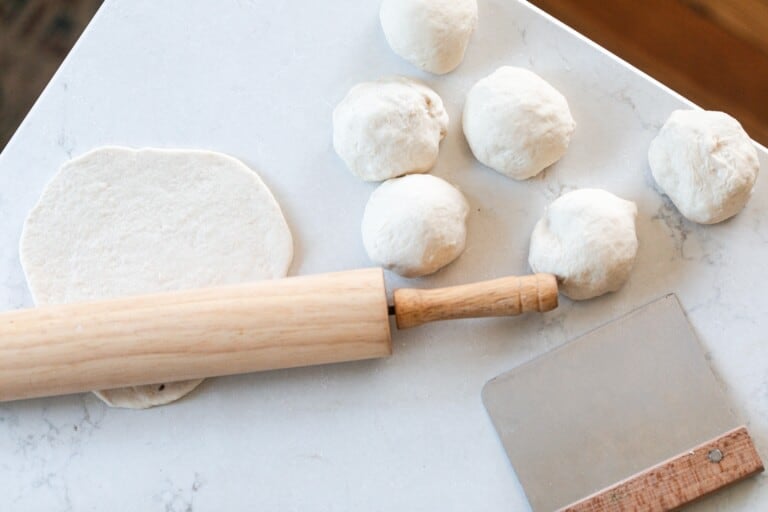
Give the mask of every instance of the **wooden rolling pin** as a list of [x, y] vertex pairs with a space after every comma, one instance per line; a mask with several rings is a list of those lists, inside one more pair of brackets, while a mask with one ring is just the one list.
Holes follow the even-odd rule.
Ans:
[[0, 314], [0, 401], [4, 401], [267, 370], [389, 356], [392, 351], [388, 314], [393, 314], [400, 329], [438, 320], [458, 318], [513, 315], [531, 311], [550, 311], [558, 305], [556, 277], [546, 274], [504, 278], [467, 285], [432, 290], [400, 289], [394, 291], [394, 306], [388, 306], [382, 269], [374, 268], [221, 287], [123, 298], [105, 301], [43, 307]]

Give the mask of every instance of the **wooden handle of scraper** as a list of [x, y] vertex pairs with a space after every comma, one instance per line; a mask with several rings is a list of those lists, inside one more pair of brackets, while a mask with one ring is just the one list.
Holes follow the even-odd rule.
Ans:
[[[265, 370], [390, 356], [392, 350], [385, 285], [382, 269], [374, 268], [213, 288], [123, 298], [99, 302], [49, 306], [0, 314], [0, 401], [176, 381]], [[401, 290], [398, 311], [421, 322], [440, 319], [518, 313], [556, 304], [548, 294], [545, 302], [529, 284], [529, 278], [513, 278], [504, 286], [490, 282], [447, 289], [420, 302], [402, 301], [402, 297], [423, 297], [424, 291]], [[546, 288], [556, 294], [556, 285]], [[548, 282], [543, 277], [534, 282]]]
[[764, 471], [764, 466], [746, 427], [742, 426], [684, 452], [570, 505], [562, 508], [556, 512], [628, 512], [633, 511], [656, 512], [670, 512], [734, 483]]
[[438, 289], [425, 290], [421, 289], [399, 289], [394, 291], [394, 311], [398, 328], [403, 329], [417, 326], [429, 322], [450, 319], [517, 315], [527, 312], [545, 312], [556, 308], [558, 304], [558, 285], [554, 275], [540, 273], [526, 276], [512, 276], [476, 283]]

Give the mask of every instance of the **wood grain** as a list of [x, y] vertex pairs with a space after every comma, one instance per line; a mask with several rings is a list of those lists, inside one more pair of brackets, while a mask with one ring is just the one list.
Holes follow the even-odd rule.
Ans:
[[764, 52], [768, 57], [768, 0], [680, 0], [701, 15], [710, 19], [713, 23], [721, 25], [735, 35], [747, 41]]
[[29, 110], [102, 2], [102, 0], [70, 0], [60, 1], [40, 0], [0, 0], [0, 150], [2, 149]]
[[[725, 111], [739, 120], [753, 139], [768, 145], [768, 103], [765, 99], [765, 92], [768, 88], [768, 56], [758, 47], [734, 33], [720, 22], [726, 16], [724, 7], [712, 15], [704, 15], [701, 8], [693, 9], [681, 0], [583, 0], [575, 1], [553, 0], [530, 0], [535, 4], [620, 57], [707, 109]], [[757, 18], [764, 13], [762, 9], [745, 13]], [[720, 5], [719, 0], [712, 0], [708, 5]], [[761, 35], [763, 41], [768, 40], [768, 34]]]
[[253, 283], [242, 285], [118, 299], [109, 301], [55, 306], [0, 314], [0, 400], [10, 400], [190, 379], [387, 356], [392, 351], [383, 272], [377, 268]]
[[[763, 471], [764, 467], [746, 427], [740, 427], [621, 482], [560, 510], [562, 512], [667, 512], [678, 508], [728, 485]], [[719, 450], [723, 460], [713, 462], [710, 458], [711, 450]]]
[[527, 312], [547, 312], [558, 306], [558, 286], [555, 276], [548, 274], [536, 274], [522, 277], [513, 276], [465, 285], [430, 290], [412, 289], [399, 289], [394, 291], [394, 308], [398, 328], [403, 329], [441, 320], [477, 317], [504, 316], [516, 315]]

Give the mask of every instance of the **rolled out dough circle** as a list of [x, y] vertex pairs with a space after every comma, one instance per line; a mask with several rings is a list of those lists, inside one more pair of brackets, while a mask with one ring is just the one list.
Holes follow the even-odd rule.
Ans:
[[[46, 187], [39, 201], [26, 220], [20, 243], [21, 261], [35, 302], [39, 305], [56, 304], [276, 278], [286, 276], [293, 254], [292, 236], [278, 204], [258, 175], [238, 160], [223, 154], [196, 150], [134, 149], [107, 147], [94, 150], [65, 164]], [[194, 380], [94, 392], [108, 405], [129, 408], [145, 408], [169, 403], [192, 391], [202, 380]]]

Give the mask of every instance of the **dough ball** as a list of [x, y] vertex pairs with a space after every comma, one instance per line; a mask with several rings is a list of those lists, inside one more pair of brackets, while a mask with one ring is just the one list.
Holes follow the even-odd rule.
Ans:
[[477, 25], [478, 9], [476, 0], [382, 0], [380, 12], [380, 19], [385, 36], [392, 50], [398, 55], [419, 68], [435, 74], [444, 74], [453, 70], [461, 63], [470, 38]]
[[757, 150], [747, 134], [736, 119], [722, 112], [693, 110], [678, 110], [673, 112], [651, 144], [648, 155], [652, 175], [659, 186], [686, 218], [698, 223], [709, 224], [720, 222], [735, 215], [742, 210], [748, 201], [759, 170]]
[[424, 85], [405, 78], [398, 77], [359, 84], [353, 87], [333, 112], [333, 143], [335, 150], [353, 173], [366, 181], [380, 181], [406, 174], [426, 172], [432, 168], [437, 158], [439, 145], [446, 133], [449, 120], [441, 99], [436, 93]]
[[463, 124], [464, 132], [472, 152], [480, 162], [493, 169], [512, 178], [521, 180], [532, 177], [561, 158], [565, 153], [576, 126], [564, 96], [533, 72], [521, 68], [506, 66], [499, 69], [473, 86], [467, 96], [463, 114]]
[[595, 189], [582, 189], [564, 194], [549, 205], [545, 215], [536, 225], [531, 238], [529, 257], [529, 263], [533, 271], [554, 274], [560, 284], [560, 291], [572, 299], [577, 300], [589, 299], [619, 289], [628, 278], [634, 262], [638, 246], [635, 227], [636, 205], [603, 190]]
[[456, 259], [464, 251], [466, 235], [466, 219], [469, 207], [463, 195], [454, 187], [445, 181], [432, 175], [411, 175], [383, 182], [371, 195], [366, 206], [362, 223], [363, 242], [368, 255], [372, 261], [405, 277], [415, 277], [433, 273]]
[[[97, 149], [65, 164], [47, 186], [26, 221], [20, 243], [21, 261], [35, 302], [40, 305], [57, 304], [285, 277], [293, 255], [292, 237], [278, 204], [258, 175], [239, 161], [223, 154], [202, 151], [113, 148]], [[111, 406], [144, 408], [168, 403], [182, 397], [202, 381], [194, 380], [101, 391], [96, 394]]]

